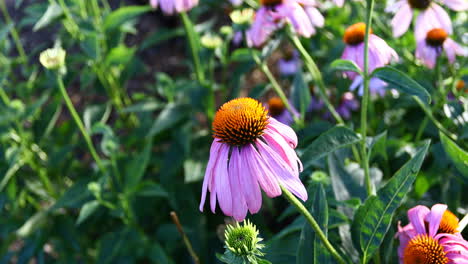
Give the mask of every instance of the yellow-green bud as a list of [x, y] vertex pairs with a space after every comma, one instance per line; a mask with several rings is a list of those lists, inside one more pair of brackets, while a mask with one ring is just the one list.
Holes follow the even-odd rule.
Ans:
[[237, 10], [236, 10], [230, 13], [230, 17], [233, 22], [234, 23], [240, 25], [247, 25], [252, 23], [255, 12], [254, 10], [250, 8], [245, 8], [247, 9]]
[[202, 36], [201, 40], [201, 44], [206, 48], [211, 49], [215, 49], [221, 46], [222, 44], [222, 40], [219, 36], [211, 34], [206, 34]]
[[42, 51], [39, 58], [41, 64], [46, 68], [48, 69], [55, 70], [63, 68], [65, 65], [65, 58], [66, 54], [65, 50], [60, 47], [56, 47]]

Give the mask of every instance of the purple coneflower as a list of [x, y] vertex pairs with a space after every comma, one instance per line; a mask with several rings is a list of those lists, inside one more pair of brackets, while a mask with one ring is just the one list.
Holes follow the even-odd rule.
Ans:
[[443, 264], [452, 263], [468, 263], [468, 242], [462, 237], [458, 228], [459, 223], [457, 217], [447, 209], [447, 205], [437, 204], [430, 209], [424, 206], [416, 206], [408, 211], [408, 216], [410, 223], [404, 227], [398, 226], [398, 232], [396, 236], [400, 239], [400, 245], [398, 249], [399, 260], [400, 264], [420, 263], [425, 264], [439, 263]]
[[[273, 97], [268, 100], [268, 109], [270, 116], [274, 118], [278, 121], [286, 125], [290, 126], [294, 121], [293, 115], [286, 109], [285, 105], [282, 100], [278, 97]], [[294, 107], [292, 104], [290, 104], [294, 115], [299, 118], [299, 113]]]
[[297, 34], [305, 37], [309, 37], [316, 33], [315, 27], [322, 27], [324, 24], [324, 18], [316, 7], [316, 3], [315, 0], [260, 0], [261, 6], [259, 10], [256, 13], [254, 21], [251, 27], [247, 32], [249, 42], [255, 46], [261, 46], [274, 31], [282, 27], [285, 22], [291, 23]]
[[185, 12], [191, 9], [195, 6], [198, 5], [199, 0], [150, 0], [150, 3], [153, 8], [157, 8], [159, 3], [161, 9], [165, 14], [170, 15], [177, 13]]
[[[372, 77], [369, 81], [369, 89], [370, 93], [373, 97], [378, 95], [382, 97], [384, 96], [386, 92], [386, 88], [388, 85], [387, 83], [378, 78]], [[363, 95], [364, 88], [362, 76], [357, 76], [353, 81], [350, 87], [350, 90], [353, 91], [358, 90], [358, 95], [361, 96]]]
[[432, 69], [436, 65], [437, 57], [441, 55], [443, 49], [447, 55], [448, 59], [450, 63], [454, 63], [456, 55], [461, 55], [465, 56], [466, 54], [463, 48], [453, 40], [449, 38], [447, 33], [444, 29], [440, 28], [436, 28], [427, 32], [425, 38], [418, 40], [417, 44], [416, 53], [416, 58], [420, 59], [426, 66]]
[[209, 162], [207, 166], [203, 184], [202, 195], [199, 209], [203, 211], [207, 191], [210, 191], [210, 203], [212, 212], [215, 212], [217, 199], [221, 209], [225, 215], [231, 216], [238, 221], [245, 219], [248, 210], [251, 214], [259, 212], [262, 203], [261, 188], [270, 197], [275, 197], [282, 194], [280, 184], [304, 201], [307, 199], [307, 192], [299, 177], [299, 173], [302, 169], [302, 165], [294, 150], [297, 144], [297, 136], [292, 129], [269, 116], [268, 112], [262, 104], [253, 98], [238, 98], [223, 104], [217, 112], [213, 122], [213, 134], [214, 140], [211, 146]]
[[[415, 31], [417, 39], [423, 38], [428, 30], [432, 28], [442, 28], [451, 34], [452, 32], [452, 27], [450, 17], [444, 9], [431, 0], [399, 0], [385, 10], [396, 13], [391, 23], [392, 25], [394, 37], [398, 37], [404, 34], [408, 29], [413, 17], [413, 8], [420, 11], [416, 21]], [[468, 1], [464, 0], [443, 0], [441, 1], [454, 11], [462, 11], [468, 9]]]

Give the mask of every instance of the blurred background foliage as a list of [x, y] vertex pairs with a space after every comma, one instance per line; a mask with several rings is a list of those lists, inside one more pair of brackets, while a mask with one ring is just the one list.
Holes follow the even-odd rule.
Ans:
[[[247, 95], [265, 102], [274, 95], [267, 79], [256, 65], [249, 50], [232, 42], [233, 32], [224, 26], [232, 26], [228, 16], [232, 8], [228, 1], [206, 0], [189, 12], [206, 78], [204, 83], [196, 81], [182, 21], [179, 16], [166, 16], [143, 1], [52, 0], [48, 1], [2, 0], [2, 18], [0, 22], [0, 263], [193, 263], [169, 214], [172, 210], [177, 213], [184, 229], [202, 263], [218, 263], [215, 253], [223, 253], [223, 225], [229, 221], [221, 213], [199, 212], [198, 207], [202, 180], [212, 140], [211, 121], [216, 108], [229, 99]], [[379, 188], [414, 155], [425, 139], [431, 139], [430, 148], [412, 189], [397, 212], [378, 254], [381, 263], [395, 263], [397, 242], [393, 239], [397, 221], [406, 218], [405, 211], [416, 204], [446, 203], [459, 216], [467, 213], [467, 174], [456, 169], [442, 146], [438, 130], [410, 96], [388, 92], [385, 97], [372, 99], [369, 120], [369, 132], [372, 136], [371, 173], [374, 184]], [[362, 169], [346, 147], [325, 157], [303, 162], [310, 164], [300, 176], [310, 190], [306, 207], [320, 215], [327, 215], [328, 237], [351, 257], [358, 254], [350, 238], [349, 228], [354, 212], [366, 199]], [[468, 103], [465, 85], [458, 94], [459, 100], [438, 100], [435, 75], [414, 59], [415, 40], [409, 32], [399, 39], [392, 39], [389, 27], [390, 15], [383, 12], [386, 3], [377, 0], [374, 31], [400, 54], [400, 62], [395, 66], [412, 77], [432, 95], [434, 116], [441, 124], [458, 137], [455, 143], [463, 149], [468, 149]], [[324, 2], [325, 27], [311, 38], [302, 40], [321, 70], [330, 93], [330, 100], [336, 105], [351, 83], [330, 67], [331, 62], [340, 57], [344, 45], [341, 39], [346, 27], [364, 19], [363, 2], [350, 2], [341, 9]], [[266, 243], [266, 258], [273, 263], [303, 263], [305, 226], [303, 221], [283, 198], [271, 199], [265, 197], [261, 213], [249, 217], [258, 227]], [[53, 73], [42, 68], [38, 60], [41, 51], [59, 44], [67, 51], [65, 85], [105, 166], [105, 171], [99, 170], [88, 150], [84, 140], [63, 102]], [[313, 95], [313, 79], [301, 70], [292, 77], [279, 76], [275, 64], [291, 46], [280, 31], [258, 54], [267, 62], [285, 91], [293, 98]], [[299, 155], [321, 134], [335, 125], [320, 112], [306, 114], [304, 125], [293, 125], [299, 137]], [[457, 64], [440, 68], [447, 88], [467, 76], [466, 58], [459, 58]], [[222, 45], [213, 49], [200, 45], [198, 37], [207, 33], [218, 34], [223, 40]], [[467, 29], [467, 13], [451, 13], [456, 33]], [[346, 123], [350, 127], [358, 127], [359, 116], [355, 112]], [[461, 43], [467, 43], [460, 33], [453, 37]]]

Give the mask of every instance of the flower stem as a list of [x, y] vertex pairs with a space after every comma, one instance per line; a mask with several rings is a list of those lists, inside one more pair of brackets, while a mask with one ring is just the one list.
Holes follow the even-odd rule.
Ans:
[[447, 130], [440, 122], [435, 119], [430, 109], [424, 105], [424, 104], [419, 97], [415, 96], [413, 96], [413, 98], [418, 104], [425, 113], [428, 118], [432, 121], [437, 128], [450, 138], [455, 141], [457, 140], [457, 135], [454, 134]]
[[303, 58], [306, 66], [308, 70], [312, 75], [313, 78], [317, 83], [319, 90], [319, 94], [321, 98], [332, 115], [336, 121], [336, 122], [340, 124], [344, 124], [343, 120], [334, 107], [330, 102], [326, 94], [326, 88], [320, 71], [312, 58], [306, 50], [302, 44], [299, 38], [294, 33], [288, 32], [289, 37]]
[[369, 36], [371, 27], [373, 10], [374, 4], [374, 0], [367, 0], [366, 24], [364, 42], [364, 62], [363, 77], [364, 93], [362, 98], [361, 111], [361, 131], [362, 139], [361, 144], [362, 162], [362, 166], [364, 170], [366, 188], [368, 195], [371, 195], [374, 191], [372, 187], [369, 170], [369, 159], [367, 153], [366, 139], [367, 135], [367, 109], [369, 101], [369, 81], [370, 81], [368, 52], [369, 48]]
[[199, 53], [198, 46], [195, 40], [196, 40], [196, 36], [194, 30], [193, 25], [189, 17], [185, 12], [181, 12], [180, 15], [183, 22], [190, 48], [194, 65], [196, 76], [198, 81], [203, 84], [205, 80], [204, 73], [200, 63]]
[[197, 264], [201, 263], [200, 262], [199, 259], [192, 246], [189, 239], [188, 238], [183, 229], [176, 212], [172, 211], [170, 214], [172, 220], [183, 239], [183, 241], [192, 258], [194, 263]]
[[331, 243], [330, 243], [325, 235], [320, 228], [320, 227], [314, 218], [299, 200], [288, 190], [281, 185], [280, 185], [282, 192], [285, 197], [291, 204], [295, 206], [298, 211], [304, 216], [310, 225], [316, 233], [324, 245], [330, 253], [338, 262], [343, 264], [346, 263], [345, 261], [338, 253]]
[[[14, 41], [17, 50], [19, 55], [22, 62], [25, 63], [27, 62], [27, 57], [19, 36], [18, 32], [16, 30], [15, 26], [13, 25], [10, 31], [11, 31], [11, 35]], [[5, 2], [5, 0], [0, 0], [0, 7], [2, 11], [6, 24], [12, 24], [14, 23], [11, 18], [8, 12]]]
[[106, 171], [104, 166], [103, 166], [102, 162], [97, 153], [94, 147], [91, 139], [88, 133], [85, 128], [83, 123], [80, 118], [64, 86], [63, 81], [61, 76], [58, 72], [57, 75], [57, 82], [61, 93], [63, 97], [67, 107], [71, 114], [75, 122], [83, 136], [90, 152], [97, 165], [102, 172]]

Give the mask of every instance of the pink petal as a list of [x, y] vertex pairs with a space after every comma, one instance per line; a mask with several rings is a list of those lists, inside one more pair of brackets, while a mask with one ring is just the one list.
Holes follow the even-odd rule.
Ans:
[[307, 200], [307, 192], [304, 186], [298, 177], [295, 176], [293, 171], [287, 164], [286, 162], [282, 160], [280, 156], [276, 153], [267, 145], [260, 140], [256, 140], [256, 145], [266, 165], [271, 168], [271, 171], [277, 175], [279, 181], [284, 187], [290, 191], [295, 195], [304, 201]]
[[468, 10], [468, 1], [464, 0], [443, 0], [444, 4], [446, 5], [451, 9], [455, 11], [463, 11]]
[[199, 210], [203, 212], [203, 209], [206, 197], [206, 193], [208, 188], [208, 185], [211, 185], [212, 178], [213, 172], [213, 168], [215, 165], [218, 157], [218, 153], [221, 147], [222, 143], [217, 142], [215, 138], [212, 144], [210, 150], [210, 154], [208, 163], [206, 169], [203, 184], [201, 201], [199, 206]]
[[415, 231], [416, 231], [416, 234], [426, 234], [424, 219], [430, 212], [430, 210], [425, 206], [424, 206], [419, 205], [412, 208], [407, 212], [409, 221], [410, 221], [413, 226]]
[[267, 143], [275, 152], [279, 154], [282, 159], [287, 162], [290, 167], [295, 174], [299, 177], [298, 162], [299, 160], [295, 152], [291, 147], [284, 139], [281, 135], [271, 130], [266, 129], [263, 137]]
[[284, 3], [276, 7], [276, 11], [283, 17], [288, 18], [292, 25], [295, 31], [300, 35], [305, 37], [309, 37], [315, 34], [315, 30], [312, 24], [304, 10], [297, 2], [284, 2]]
[[294, 149], [297, 145], [298, 141], [297, 136], [293, 129], [290, 127], [278, 121], [275, 118], [271, 117], [268, 120], [269, 124], [267, 125], [267, 129], [270, 129], [281, 135], [291, 146]]
[[463, 48], [457, 43], [451, 39], [449, 38], [448, 38], [444, 41], [443, 46], [443, 47], [447, 55], [449, 62], [453, 64], [455, 62], [456, 56], [457, 55], [466, 56], [466, 55]]
[[150, 0], [150, 4], [153, 8], [157, 8], [158, 4], [158, 0]]
[[230, 186], [232, 197], [232, 215], [236, 221], [242, 221], [245, 219], [247, 212], [247, 205], [244, 196], [243, 188], [246, 186], [241, 184], [240, 178], [243, 173], [240, 154], [238, 147], [233, 147], [232, 150], [230, 159], [229, 164], [229, 173]]
[[[232, 216], [232, 196], [230, 182], [228, 172], [228, 160], [229, 146], [224, 144], [223, 144], [219, 153], [219, 158], [215, 167], [214, 168], [214, 186], [221, 210], [223, 211], [225, 215]], [[214, 211], [213, 204], [212, 205], [212, 211]]]
[[305, 10], [308, 15], [309, 18], [313, 25], [314, 26], [319, 27], [323, 27], [325, 22], [324, 20], [325, 20], [323, 16], [316, 7], [306, 7]]
[[275, 197], [281, 195], [281, 190], [278, 184], [278, 181], [276, 176], [271, 170], [265, 163], [260, 155], [257, 151], [251, 144], [246, 144], [248, 145], [244, 146], [246, 155], [246, 159], [248, 163], [251, 174], [255, 176], [264, 192], [270, 197]]
[[443, 216], [443, 215], [447, 208], [447, 205], [441, 204], [436, 204], [434, 205], [433, 205], [429, 214], [425, 217], [425, 221], [429, 223], [429, 234], [432, 238], [436, 235], [439, 228], [440, 222]]
[[247, 147], [241, 147], [240, 160], [243, 165], [244, 164], [242, 172], [240, 174], [240, 186], [242, 186], [242, 190], [249, 210], [252, 214], [256, 213], [260, 210], [262, 202], [262, 197], [259, 184], [258, 185], [257, 176], [249, 167], [247, 161], [253, 158], [250, 152]]
[[413, 15], [412, 9], [410, 7], [407, 3], [403, 4], [402, 4], [400, 8], [395, 15], [391, 22], [394, 37], [399, 37], [405, 33], [408, 29], [411, 23]]

